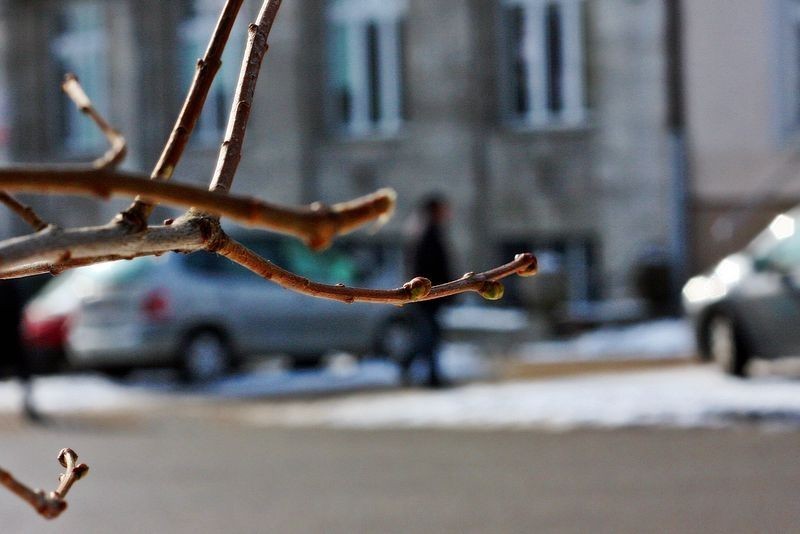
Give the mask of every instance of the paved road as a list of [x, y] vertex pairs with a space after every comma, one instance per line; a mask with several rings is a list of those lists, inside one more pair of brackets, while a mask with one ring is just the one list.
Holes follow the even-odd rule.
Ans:
[[26, 481], [55, 484], [55, 454], [61, 446], [72, 446], [92, 468], [90, 476], [75, 487], [68, 512], [50, 525], [8, 495], [0, 494], [1, 532], [128, 533], [353, 532], [678, 532], [682, 533], [797, 532], [800, 527], [800, 508], [796, 502], [800, 485], [800, 433], [787, 431], [770, 432], [747, 426], [729, 430], [676, 430], [638, 429], [552, 433], [528, 431], [359, 430], [256, 428], [239, 425], [223, 416], [230, 404], [212, 405], [193, 415], [159, 414], [60, 419], [42, 430], [7, 422], [0, 426], [0, 456], [4, 465]]

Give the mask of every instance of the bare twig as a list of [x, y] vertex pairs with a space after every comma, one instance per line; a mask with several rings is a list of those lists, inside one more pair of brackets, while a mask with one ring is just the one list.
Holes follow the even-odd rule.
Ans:
[[59, 451], [58, 460], [66, 470], [59, 478], [59, 487], [54, 491], [46, 493], [42, 490], [34, 491], [24, 484], [17, 480], [7, 471], [0, 469], [0, 483], [34, 508], [39, 514], [48, 519], [53, 519], [59, 516], [67, 507], [66, 497], [73, 484], [88, 473], [88, 465], [81, 463], [77, 463], [78, 456], [72, 449], [66, 448]]
[[225, 216], [244, 224], [263, 228], [295, 236], [302, 239], [313, 249], [325, 248], [336, 235], [347, 233], [369, 222], [389, 216], [394, 208], [396, 194], [390, 189], [382, 189], [372, 194], [343, 203], [330, 206], [316, 203], [308, 207], [287, 207], [268, 203], [253, 198], [241, 197], [206, 190], [187, 185], [149, 180], [142, 175], [104, 169], [78, 169], [38, 167], [0, 169], [0, 188], [22, 191], [93, 195], [105, 198], [112, 196], [133, 196], [137, 194], [146, 199], [178, 206], [193, 207], [211, 214]]
[[225, 138], [221, 146], [217, 164], [210, 186], [211, 191], [225, 192], [230, 190], [241, 156], [241, 152], [261, 64], [268, 48], [268, 37], [282, 0], [265, 0], [259, 13], [256, 23], [249, 26], [249, 34], [241, 69], [226, 130]]
[[120, 132], [113, 128], [94, 107], [74, 74], [67, 73], [61, 87], [80, 111], [88, 116], [99, 128], [109, 141], [110, 147], [106, 153], [92, 162], [95, 168], [113, 168], [123, 161], [127, 152], [127, 147], [125, 139]]
[[0, 203], [5, 205], [32, 227], [37, 232], [47, 227], [48, 226], [35, 212], [32, 208], [20, 202], [10, 195], [3, 191], [0, 191]]
[[[200, 60], [186, 100], [160, 157], [150, 176], [119, 172], [112, 168], [125, 157], [125, 139], [98, 114], [75, 77], [68, 75], [62, 87], [79, 108], [98, 124], [112, 146], [91, 168], [60, 166], [0, 170], [0, 188], [31, 192], [93, 195], [103, 197], [126, 195], [137, 197], [133, 204], [110, 223], [102, 226], [66, 229], [46, 224], [29, 208], [0, 190], [0, 201], [29, 223], [37, 233], [0, 242], [0, 279], [61, 272], [74, 267], [169, 252], [213, 251], [292, 291], [343, 302], [404, 303], [434, 299], [468, 291], [476, 292], [488, 299], [499, 299], [503, 293], [502, 279], [511, 275], [530, 276], [537, 272], [536, 258], [530, 254], [518, 254], [512, 262], [481, 273], [468, 273], [458, 280], [435, 286], [426, 278], [415, 278], [399, 288], [384, 290], [322, 284], [282, 269], [229, 237], [220, 227], [220, 215], [247, 224], [299, 237], [315, 250], [326, 247], [336, 235], [352, 231], [370, 221], [386, 219], [394, 209], [395, 193], [387, 189], [344, 203], [327, 206], [317, 203], [304, 207], [286, 207], [228, 194], [241, 158], [242, 147], [261, 63], [268, 48], [267, 39], [282, 1], [264, 0], [257, 22], [251, 26], [232, 108], [209, 191], [185, 185], [167, 183], [180, 159], [200, 115], [212, 81], [221, 64], [221, 56], [243, 0], [227, 0], [204, 57]], [[71, 449], [62, 450], [58, 458], [65, 471], [55, 492], [34, 491], [0, 468], [0, 483], [30, 504], [45, 518], [56, 518], [67, 506], [64, 499], [74, 483], [89, 470]], [[159, 226], [148, 227], [147, 219], [157, 201], [189, 208], [183, 216]]]
[[[227, 0], [224, 6], [203, 58], [198, 60], [195, 75], [179, 115], [156, 165], [151, 174], [151, 179], [162, 180], [170, 179], [186, 147], [200, 115], [212, 83], [222, 63], [221, 58], [243, 0]], [[130, 207], [119, 215], [118, 220], [125, 221], [135, 229], [140, 230], [145, 227], [153, 205], [138, 197]]]
[[469, 291], [477, 292], [487, 299], [494, 300], [501, 298], [503, 293], [503, 287], [498, 281], [510, 275], [532, 276], [537, 272], [536, 258], [531, 254], [518, 254], [512, 262], [483, 273], [467, 273], [461, 279], [432, 287], [429, 280], [419, 277], [412, 280], [400, 288], [385, 290], [349, 287], [342, 285], [332, 285], [315, 282], [286, 270], [261, 257], [240, 243], [228, 237], [221, 241], [219, 247], [215, 249], [217, 253], [243, 266], [262, 277], [294, 291], [316, 297], [341, 301], [346, 303], [363, 302], [402, 304], [439, 298]]

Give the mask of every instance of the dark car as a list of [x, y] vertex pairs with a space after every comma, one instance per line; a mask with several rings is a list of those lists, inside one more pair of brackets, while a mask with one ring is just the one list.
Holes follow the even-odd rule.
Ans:
[[775, 218], [770, 225], [743, 250], [724, 258], [707, 273], [690, 279], [683, 288], [684, 308], [695, 324], [699, 349], [703, 357], [715, 361], [729, 374], [742, 377], [746, 376], [749, 361], [754, 358], [774, 359], [779, 357], [800, 355], [800, 207]]

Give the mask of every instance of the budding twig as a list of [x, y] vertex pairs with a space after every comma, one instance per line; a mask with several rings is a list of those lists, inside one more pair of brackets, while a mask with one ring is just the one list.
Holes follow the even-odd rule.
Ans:
[[372, 194], [343, 203], [326, 206], [318, 203], [305, 207], [290, 207], [267, 203], [254, 198], [235, 196], [206, 190], [188, 185], [149, 180], [146, 176], [105, 169], [80, 169], [37, 167], [0, 169], [0, 188], [21, 191], [93, 195], [102, 197], [138, 195], [148, 200], [186, 207], [193, 207], [211, 214], [228, 217], [245, 225], [254, 226], [298, 237], [315, 249], [325, 248], [336, 235], [347, 233], [367, 223], [390, 215], [394, 208], [396, 195], [392, 189], [382, 189]]
[[87, 465], [82, 463], [77, 463], [78, 456], [72, 449], [66, 448], [59, 451], [58, 462], [65, 468], [65, 472], [59, 477], [59, 487], [54, 491], [46, 493], [42, 490], [34, 491], [24, 484], [17, 480], [7, 471], [0, 469], [0, 483], [34, 508], [39, 514], [48, 519], [53, 519], [59, 516], [67, 507], [67, 503], [64, 499], [74, 483], [86, 475], [89, 469]]
[[[203, 109], [209, 90], [222, 62], [221, 57], [242, 4], [244, 0], [227, 0], [223, 8], [203, 58], [198, 60], [194, 77], [181, 110], [158, 161], [150, 175], [153, 180], [169, 180], [181, 158]], [[142, 198], [137, 198], [133, 204], [118, 216], [118, 220], [126, 222], [136, 229], [141, 231], [145, 226], [154, 206]]]
[[100, 169], [113, 168], [123, 161], [127, 152], [126, 141], [122, 134], [111, 126], [100, 113], [96, 110], [74, 74], [68, 72], [62, 84], [62, 89], [81, 112], [87, 115], [99, 128], [109, 141], [110, 147], [108, 151], [93, 162], [93, 166]]
[[264, 278], [293, 291], [316, 297], [340, 301], [347, 303], [360, 302], [383, 303], [401, 305], [407, 303], [434, 299], [469, 291], [477, 292], [491, 301], [502, 297], [503, 290], [499, 280], [511, 275], [531, 276], [536, 274], [537, 266], [536, 258], [530, 253], [517, 255], [513, 261], [489, 271], [477, 274], [469, 273], [458, 280], [439, 285], [433, 286], [429, 280], [419, 277], [412, 280], [400, 288], [386, 290], [348, 287], [343, 285], [332, 285], [316, 282], [288, 271], [263, 258], [237, 241], [226, 236], [215, 251], [219, 254], [241, 265]]
[[[400, 304], [443, 297], [467, 291], [474, 291], [489, 299], [501, 298], [504, 289], [499, 280], [513, 274], [525, 276], [536, 273], [536, 258], [529, 254], [520, 254], [512, 262], [479, 274], [469, 273], [458, 280], [434, 286], [425, 278], [415, 278], [401, 288], [382, 290], [333, 286], [312, 281], [280, 268], [228, 237], [220, 228], [218, 216], [226, 216], [239, 222], [299, 237], [314, 249], [325, 248], [336, 235], [349, 232], [371, 221], [387, 218], [394, 210], [395, 196], [392, 190], [384, 190], [344, 203], [327, 206], [318, 203], [305, 207], [287, 207], [228, 194], [241, 156], [241, 150], [260, 67], [268, 46], [266, 40], [282, 1], [265, 0], [256, 23], [252, 25], [226, 133], [209, 191], [186, 185], [166, 183], [181, 156], [199, 115], [241, 2], [229, 0], [225, 5], [205, 57], [200, 63], [182, 111], [150, 180], [143, 176], [106, 169], [109, 163], [98, 163], [96, 169], [32, 167], [0, 170], [0, 187], [24, 191], [94, 195], [104, 197], [124, 195], [136, 196], [137, 201], [114, 222], [104, 226], [64, 230], [52, 226], [43, 228], [37, 234], [0, 242], [0, 278], [24, 276], [41, 272], [57, 273], [69, 268], [112, 260], [159, 254], [169, 251], [190, 252], [203, 249], [214, 251], [289, 289], [314, 296], [349, 302], [361, 301]], [[68, 77], [64, 89], [76, 102], [109, 136], [113, 148], [125, 145], [120, 135], [109, 135], [110, 127], [94, 110], [74, 77]], [[165, 226], [147, 227], [146, 218], [154, 201], [190, 208], [184, 216]], [[115, 162], [118, 151], [97, 161]], [[4, 202], [20, 212], [20, 206], [12, 200]]]

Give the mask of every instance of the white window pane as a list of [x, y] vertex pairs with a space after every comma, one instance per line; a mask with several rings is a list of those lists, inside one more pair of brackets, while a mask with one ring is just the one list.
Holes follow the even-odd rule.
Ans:
[[585, 89], [582, 10], [583, 0], [503, 0], [501, 12], [504, 34], [505, 71], [504, 82], [506, 86], [503, 92], [506, 114], [511, 120], [534, 126], [546, 125], [552, 123], [579, 123], [585, 118]]
[[328, 101], [329, 115], [337, 127], [353, 135], [365, 135], [372, 132], [393, 133], [397, 131], [402, 119], [402, 59], [400, 23], [407, 4], [406, 1], [338, 0], [329, 3], [328, 78]]
[[[76, 2], [62, 6], [60, 24], [61, 30], [51, 43], [51, 53], [62, 75], [70, 71], [77, 75], [84, 89], [95, 105], [102, 112], [108, 112], [107, 41], [103, 6], [93, 2]], [[101, 149], [104, 143], [104, 138], [96, 126], [81, 113], [65, 95], [62, 99], [62, 133], [67, 151], [81, 153]]]

